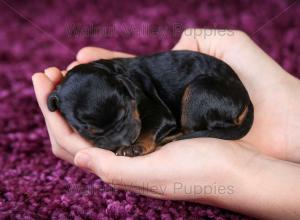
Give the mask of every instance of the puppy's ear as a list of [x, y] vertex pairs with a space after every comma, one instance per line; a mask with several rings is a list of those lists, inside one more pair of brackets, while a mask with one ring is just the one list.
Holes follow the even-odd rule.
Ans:
[[135, 99], [136, 95], [135, 86], [128, 78], [119, 76], [117, 78], [119, 79], [127, 90], [132, 99]]
[[49, 111], [53, 112], [59, 109], [60, 100], [56, 92], [57, 91], [52, 92], [48, 97], [47, 104]]

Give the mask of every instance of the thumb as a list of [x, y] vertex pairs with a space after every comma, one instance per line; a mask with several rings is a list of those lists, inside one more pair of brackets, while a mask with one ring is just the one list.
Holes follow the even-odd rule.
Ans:
[[108, 164], [113, 162], [114, 160], [115, 155], [111, 152], [110, 151], [97, 148], [93, 147], [93, 148], [81, 150], [82, 151], [77, 152], [74, 158], [74, 164], [79, 167], [87, 170], [97, 175], [102, 177], [104, 176], [107, 169], [109, 169], [110, 168], [106, 167]]
[[133, 157], [116, 156], [113, 152], [106, 150], [94, 147], [90, 148], [84, 149], [76, 153], [74, 160], [74, 164], [79, 167], [87, 170], [95, 174], [101, 178], [104, 182], [116, 184], [129, 185], [134, 183], [137, 184], [143, 180], [150, 178], [148, 174], [153, 171], [146, 172], [151, 168], [150, 164], [153, 164], [150, 157], [147, 156]]
[[121, 52], [107, 50], [103, 48], [95, 47], [85, 47], [81, 49], [80, 49], [76, 56], [77, 61], [81, 63], [86, 63], [94, 61], [99, 59], [103, 59], [122, 58], [133, 57], [133, 55]]
[[187, 30], [182, 33], [180, 38], [177, 43], [176, 43], [172, 49], [173, 50], [186, 50], [197, 51], [198, 49], [198, 43], [196, 39], [197, 38], [191, 37], [187, 37], [188, 35], [186, 34]]

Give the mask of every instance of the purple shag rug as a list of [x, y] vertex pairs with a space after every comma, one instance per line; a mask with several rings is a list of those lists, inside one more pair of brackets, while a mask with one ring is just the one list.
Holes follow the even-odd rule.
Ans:
[[114, 190], [93, 175], [85, 172], [56, 158], [52, 154], [43, 118], [36, 102], [30, 78], [33, 73], [54, 65], [63, 68], [74, 59], [76, 53], [82, 46], [93, 45], [138, 54], [150, 53], [170, 49], [178, 39], [182, 30], [187, 27], [231, 28], [244, 30], [268, 53], [282, 65], [289, 72], [299, 77], [300, 71], [300, 20], [298, 19], [300, 12], [299, 2], [278, 0], [270, 1], [262, 0], [258, 2], [249, 0], [239, 1], [176, 1], [136, 0], [131, 2], [110, 0], [97, 2], [93, 1], [18, 1], [0, 0], [0, 7], [0, 169], [0, 219], [148, 219], [249, 219], [248, 217], [213, 207], [185, 202], [162, 201], [141, 196], [129, 192]]

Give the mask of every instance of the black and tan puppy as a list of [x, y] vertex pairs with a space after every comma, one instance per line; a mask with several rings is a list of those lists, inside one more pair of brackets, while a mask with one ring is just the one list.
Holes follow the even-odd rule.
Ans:
[[250, 130], [253, 120], [253, 106], [246, 90], [239, 78], [227, 64], [213, 57], [196, 52], [186, 51], [173, 51], [132, 58], [120, 58], [108, 60], [99, 60], [91, 63], [78, 65], [69, 71], [61, 84], [48, 96], [48, 107], [50, 111], [59, 110], [72, 127], [81, 135], [92, 142], [95, 146], [113, 151], [118, 155], [131, 156], [143, 155], [155, 150], [155, 147], [174, 140], [199, 137], [210, 137], [224, 139], [240, 139]]

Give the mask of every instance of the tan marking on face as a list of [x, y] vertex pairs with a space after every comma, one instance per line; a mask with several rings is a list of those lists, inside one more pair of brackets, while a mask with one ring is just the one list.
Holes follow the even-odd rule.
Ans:
[[244, 109], [237, 118], [234, 119], [234, 123], [237, 125], [241, 125], [245, 119], [247, 115], [248, 111], [248, 106], [244, 108]]

